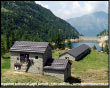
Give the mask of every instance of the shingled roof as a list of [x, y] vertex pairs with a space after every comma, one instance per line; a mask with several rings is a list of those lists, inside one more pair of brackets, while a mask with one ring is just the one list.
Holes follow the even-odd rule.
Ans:
[[37, 42], [23, 41], [16, 41], [12, 47], [11, 47], [9, 51], [23, 52], [31, 52], [40, 53], [44, 53], [46, 49], [49, 44], [49, 42]]
[[67, 59], [48, 59], [46, 65], [44, 66], [44, 70], [48, 70], [46, 69], [51, 70], [65, 70], [67, 66], [67, 63], [70, 61]]
[[84, 44], [83, 44], [78, 47], [72, 49], [65, 53], [60, 55], [61, 56], [67, 53], [74, 57], [77, 57], [78, 56], [88, 49], [90, 49], [90, 47], [88, 45]]

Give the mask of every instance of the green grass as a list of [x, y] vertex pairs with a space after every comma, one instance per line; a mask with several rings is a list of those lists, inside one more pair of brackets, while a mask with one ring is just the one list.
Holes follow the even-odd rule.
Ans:
[[11, 54], [7, 53], [1, 57], [1, 69], [9, 69], [10, 67], [10, 55]]
[[68, 51], [66, 50], [54, 50], [52, 56], [54, 59], [58, 59], [60, 57], [58, 56], [64, 53]]
[[3, 75], [2, 73], [1, 82], [4, 83], [33, 83], [40, 82], [38, 83], [43, 82], [50, 82], [48, 83], [55, 82], [59, 82], [57, 83], [64, 82], [60, 80], [55, 77], [45, 75], [30, 73], [20, 72], [12, 71], [8, 69], [7, 70], [3, 69], [2, 68]]
[[99, 52], [94, 50], [93, 49], [89, 55], [88, 55], [83, 59], [77, 62], [75, 60], [72, 64], [72, 67], [75, 67], [75, 70], [78, 71], [78, 70], [81, 71], [87, 71], [89, 69], [95, 69], [93, 70], [103, 69], [108, 70], [108, 55], [104, 53]]

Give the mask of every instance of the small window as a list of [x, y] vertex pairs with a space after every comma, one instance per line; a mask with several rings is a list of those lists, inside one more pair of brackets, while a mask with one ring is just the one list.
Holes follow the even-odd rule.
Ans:
[[69, 57], [65, 57], [65, 59], [69, 59]]
[[38, 56], [35, 56], [35, 59], [38, 59]]
[[24, 56], [24, 54], [20, 54], [20, 56]]

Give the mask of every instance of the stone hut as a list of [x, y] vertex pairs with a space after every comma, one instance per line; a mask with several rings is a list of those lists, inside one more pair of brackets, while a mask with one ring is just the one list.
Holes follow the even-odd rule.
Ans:
[[91, 50], [89, 46], [85, 44], [83, 44], [78, 47], [72, 49], [67, 52], [60, 55], [59, 58], [60, 59], [68, 59], [74, 61], [79, 61], [80, 60], [88, 54], [89, 54]]
[[67, 59], [50, 59], [46, 62], [48, 63], [44, 66], [44, 74], [48, 75], [55, 76], [60, 79], [66, 81], [70, 76], [71, 78], [71, 62]]
[[[60, 77], [58, 76], [62, 75], [61, 78], [61, 79], [65, 81], [70, 75], [71, 71], [70, 73], [71, 67], [70, 69], [69, 61], [67, 60], [53, 60], [52, 57], [52, 45], [50, 43], [46, 42], [38, 42], [22, 41], [16, 41], [12, 47], [10, 48], [11, 60], [11, 68], [12, 70], [21, 71], [34, 73], [45, 74], [49, 75], [49, 74], [53, 76]], [[51, 60], [53, 61], [50, 66], [47, 65], [49, 65]], [[26, 58], [27, 56], [27, 60]], [[59, 63], [56, 63], [57, 62]], [[53, 67], [54, 66], [56, 67]], [[60, 67], [61, 66], [63, 67]]]
[[[18, 70], [21, 71], [26, 71], [28, 70], [28, 72], [37, 73], [43, 73], [43, 67], [45, 64], [48, 58], [52, 58], [52, 45], [51, 47], [50, 43], [46, 42], [37, 42], [21, 41], [16, 41], [12, 47], [10, 48], [11, 60], [11, 69], [14, 69], [16, 65], [17, 67], [18, 65]], [[31, 65], [32, 66], [28, 66], [28, 67], [27, 69], [27, 65], [30, 65], [28, 64], [30, 63], [26, 63], [25, 58], [26, 54], [27, 55], [29, 60], [32, 62]]]

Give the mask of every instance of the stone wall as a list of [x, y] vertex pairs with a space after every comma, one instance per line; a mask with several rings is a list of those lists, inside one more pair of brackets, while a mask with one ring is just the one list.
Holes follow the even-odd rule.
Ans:
[[[29, 59], [32, 60], [33, 60], [34, 64], [30, 66], [30, 67], [28, 71], [28, 72], [37, 73], [38, 73], [42, 74], [43, 72], [43, 54], [33, 53], [29, 53]], [[35, 56], [38, 56], [38, 59], [35, 59]]]
[[[33, 60], [34, 64], [31, 66], [30, 67], [28, 71], [29, 72], [35, 73], [39, 73], [42, 74], [43, 72], [43, 54], [40, 54], [36, 53], [38, 54], [32, 53], [26, 53], [29, 54], [29, 59]], [[20, 63], [20, 59], [18, 60], [16, 59], [21, 57], [20, 56], [20, 52], [10, 52], [11, 56], [11, 69], [14, 70], [14, 63]], [[35, 59], [35, 56], [38, 56], [38, 59]], [[22, 69], [22, 66], [21, 67]], [[20, 71], [20, 70], [19, 69], [19, 71]]]
[[67, 53], [59, 57], [59, 59], [67, 59], [64, 57], [69, 57], [69, 60], [75, 61], [75, 57], [72, 56]]
[[20, 53], [14, 52], [10, 52], [11, 56], [10, 63], [11, 61], [11, 70], [14, 70], [14, 63], [20, 63], [20, 59], [18, 61], [17, 58], [21, 58], [20, 57]]
[[64, 81], [64, 71], [51, 70], [44, 70], [44, 75], [46, 75], [55, 76], [55, 77]]

